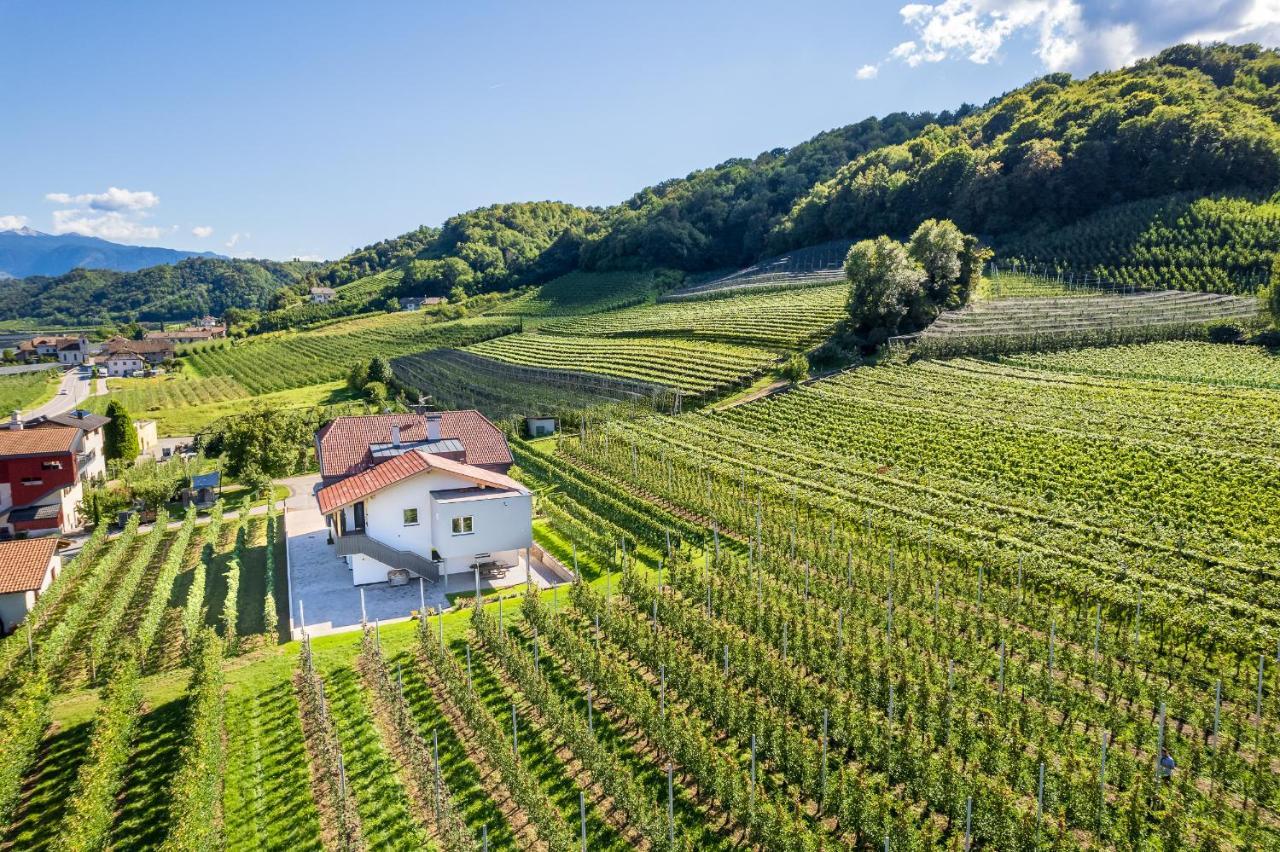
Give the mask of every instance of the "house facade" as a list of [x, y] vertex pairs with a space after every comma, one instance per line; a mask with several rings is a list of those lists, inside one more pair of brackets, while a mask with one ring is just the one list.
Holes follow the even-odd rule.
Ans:
[[80, 336], [37, 336], [20, 343], [15, 351], [16, 358], [29, 362], [50, 358], [56, 359], [59, 363], [73, 365], [86, 363], [90, 356], [91, 346], [87, 338]]
[[336, 296], [336, 290], [326, 287], [312, 287], [309, 291], [309, 298], [312, 303], [321, 304], [325, 304], [331, 302]]
[[348, 560], [354, 585], [387, 582], [394, 571], [438, 581], [453, 573], [468, 573], [479, 567], [496, 570], [518, 564], [521, 551], [531, 546], [532, 493], [506, 474], [513, 460], [502, 432], [476, 411], [339, 417], [317, 432], [316, 445], [323, 485], [316, 495], [338, 554]]
[[519, 562], [520, 552], [532, 545], [532, 497], [528, 489], [509, 477], [417, 450], [412, 450], [375, 468], [321, 489], [317, 494], [321, 511], [326, 517], [338, 554], [347, 558], [355, 585], [387, 582], [396, 570], [438, 581], [452, 574], [469, 573], [483, 566], [513, 566]]
[[102, 363], [109, 377], [128, 377], [147, 368], [147, 363], [141, 354], [128, 350], [121, 349], [108, 355]]
[[104, 479], [106, 475], [106, 464], [104, 446], [104, 426], [110, 422], [110, 418], [81, 409], [45, 417], [25, 424], [26, 429], [59, 428], [75, 428], [81, 433], [74, 446], [78, 476], [83, 481], [93, 481]]
[[79, 451], [84, 445], [84, 430], [54, 424], [29, 430], [19, 423], [0, 431], [0, 539], [56, 534], [81, 527], [78, 506], [83, 497], [83, 482], [78, 461], [87, 457]]
[[34, 607], [41, 594], [46, 591], [61, 571], [60, 540], [55, 537], [14, 541], [0, 541], [0, 636], [12, 633]]
[[123, 353], [132, 355], [152, 365], [159, 364], [172, 360], [175, 354], [173, 344], [167, 340], [158, 339], [131, 340], [116, 336], [104, 342], [102, 350], [108, 359], [112, 356]]

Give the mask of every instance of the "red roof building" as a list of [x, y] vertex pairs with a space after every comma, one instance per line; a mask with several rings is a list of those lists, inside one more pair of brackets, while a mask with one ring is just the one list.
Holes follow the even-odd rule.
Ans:
[[58, 553], [61, 541], [55, 537], [0, 542], [0, 636], [10, 633], [33, 608], [41, 593], [45, 591], [57, 576], [61, 568], [61, 559]]
[[414, 413], [339, 417], [322, 427], [316, 434], [316, 449], [322, 478], [326, 485], [363, 472], [414, 449], [500, 474], [506, 474], [514, 462], [503, 432], [476, 410], [463, 410], [423, 414]]

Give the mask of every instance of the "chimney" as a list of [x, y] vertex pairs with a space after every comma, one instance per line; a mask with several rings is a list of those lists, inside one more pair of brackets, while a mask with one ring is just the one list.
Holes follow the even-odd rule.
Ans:
[[401, 429], [399, 425], [392, 425], [390, 433], [391, 443], [393, 447], [399, 447], [401, 443]]
[[21, 418], [21, 411], [18, 409], [14, 409], [11, 414], [10, 429], [19, 430], [23, 430], [23, 424]]
[[441, 438], [441, 417], [439, 413], [428, 414], [426, 418], [427, 430], [427, 437], [428, 441], [439, 441]]

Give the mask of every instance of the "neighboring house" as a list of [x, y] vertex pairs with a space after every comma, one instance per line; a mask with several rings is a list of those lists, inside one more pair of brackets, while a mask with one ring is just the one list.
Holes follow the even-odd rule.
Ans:
[[79, 429], [82, 434], [75, 447], [78, 474], [82, 481], [90, 481], [105, 478], [106, 468], [104, 449], [104, 426], [111, 421], [109, 417], [79, 409], [46, 417], [26, 423], [25, 429], [38, 429], [56, 427], [67, 427]]
[[16, 357], [24, 361], [35, 361], [44, 358], [55, 358], [62, 364], [81, 364], [87, 361], [90, 351], [90, 344], [87, 338], [71, 336], [37, 336], [20, 343], [15, 352]]
[[225, 326], [215, 317], [207, 315], [191, 323], [192, 327], [198, 326], [204, 328], [209, 329], [217, 327], [221, 327], [225, 335]]
[[437, 305], [445, 303], [447, 299], [443, 297], [426, 297], [421, 300], [421, 305], [425, 307]]
[[0, 636], [12, 633], [34, 607], [39, 597], [52, 583], [61, 571], [60, 540], [55, 537], [12, 541], [0, 541]]
[[141, 354], [125, 349], [120, 349], [106, 356], [103, 364], [109, 377], [127, 377], [145, 369], [148, 364]]
[[321, 304], [325, 304], [331, 302], [336, 296], [336, 290], [326, 287], [312, 287], [309, 291], [309, 298], [312, 303]]
[[535, 416], [528, 416], [525, 420], [526, 433], [530, 437], [539, 437], [554, 434], [558, 428], [558, 421], [555, 417]]
[[131, 340], [116, 336], [104, 342], [102, 349], [108, 358], [119, 353], [128, 353], [140, 358], [149, 364], [159, 364], [174, 359], [174, 345], [167, 340], [155, 339]]
[[415, 311], [421, 308], [424, 299], [417, 297], [405, 297], [399, 299], [399, 304], [402, 311]]
[[171, 346], [200, 342], [216, 339], [225, 338], [225, 326], [213, 326], [211, 327], [191, 327], [170, 331], [147, 332], [145, 339], [149, 341], [161, 341], [166, 342]]
[[334, 539], [336, 553], [349, 561], [354, 585], [388, 582], [396, 572], [407, 578], [414, 574], [437, 582], [452, 573], [467, 573], [483, 568], [501, 569], [519, 564], [520, 552], [532, 545], [532, 497], [529, 490], [508, 476], [421, 450], [411, 449], [358, 474], [334, 482], [316, 492], [319, 506]]
[[417, 449], [505, 475], [514, 462], [503, 432], [476, 410], [455, 411], [339, 417], [324, 425], [316, 434], [316, 449], [322, 480], [326, 485], [369, 469], [381, 462], [412, 449]]
[[28, 429], [16, 418], [9, 429], [0, 430], [0, 538], [46, 535], [79, 528], [78, 506], [84, 494], [79, 462], [83, 458], [87, 466], [93, 463], [83, 452], [85, 431], [79, 428], [54, 424]]
[[133, 420], [133, 427], [138, 438], [139, 450], [140, 455], [151, 455], [158, 442], [157, 424], [155, 420], [145, 419]]

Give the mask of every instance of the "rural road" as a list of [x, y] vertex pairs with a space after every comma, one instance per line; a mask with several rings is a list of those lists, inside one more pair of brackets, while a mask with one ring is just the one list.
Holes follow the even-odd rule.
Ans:
[[24, 412], [24, 419], [28, 420], [60, 414], [70, 410], [91, 395], [91, 380], [87, 369], [77, 367], [69, 370], [64, 374], [59, 390], [49, 402]]

